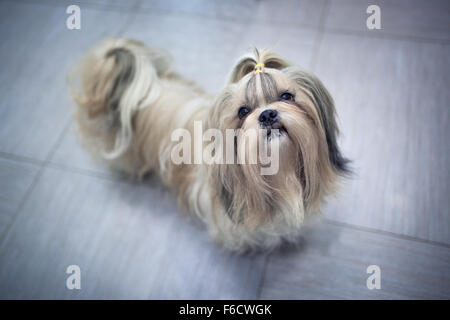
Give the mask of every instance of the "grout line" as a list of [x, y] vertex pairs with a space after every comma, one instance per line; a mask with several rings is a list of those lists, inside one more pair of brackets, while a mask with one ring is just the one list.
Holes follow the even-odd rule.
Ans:
[[16, 220], [25, 203], [38, 181], [42, 175], [45, 168], [45, 166], [42, 166], [38, 171], [34, 178], [33, 179], [30, 185], [27, 189], [18, 206], [11, 218], [11, 221], [7, 224], [2, 233], [0, 233], [0, 252], [4, 251], [3, 250], [3, 245], [7, 242], [5, 241], [4, 241], [10, 229]]
[[[185, 18], [189, 18], [194, 19], [200, 18], [210, 20], [212, 21], [229, 22], [240, 24], [245, 27], [247, 27], [251, 24], [254, 24], [258, 26], [267, 26], [267, 24], [277, 24], [277, 27], [279, 27], [297, 30], [297, 28], [292, 28], [292, 24], [290, 23], [268, 19], [266, 19], [263, 21], [259, 20], [253, 16], [249, 18], [235, 18], [218, 14], [214, 15], [204, 13], [196, 12], [172, 11], [173, 10], [158, 8], [150, 8], [139, 8], [134, 14], [155, 15], [160, 15], [161, 13], [169, 15], [177, 16], [181, 16]], [[294, 26], [313, 30], [317, 30], [317, 26], [315, 24], [307, 23], [303, 23], [299, 22]]]
[[362, 226], [338, 221], [327, 218], [324, 218], [323, 221], [328, 224], [344, 228], [356, 230], [370, 233], [379, 234], [405, 240], [413, 241], [441, 247], [450, 248], [450, 244], [445, 243], [436, 241], [429, 240], [412, 236], [405, 235], [392, 232], [379, 229]]
[[135, 12], [139, 8], [135, 6], [119, 5], [112, 5], [109, 3], [89, 2], [85, 2], [78, 0], [69, 1], [63, 2], [65, 1], [51, 0], [42, 0], [38, 2], [34, 0], [1, 0], [4, 2], [9, 2], [23, 4], [27, 5], [28, 4], [41, 6], [54, 7], [65, 7], [73, 4], [74, 5], [83, 6], [95, 10], [108, 11], [124, 13], [127, 12]]
[[71, 126], [72, 122], [72, 117], [70, 117], [64, 126], [64, 128], [60, 134], [57, 140], [50, 150], [45, 160], [45, 162], [44, 166], [47, 166], [50, 162], [57, 150], [61, 144], [64, 138], [68, 132]]
[[312, 57], [310, 63], [310, 68], [311, 72], [315, 73], [315, 71], [319, 56], [321, 49], [324, 36], [324, 31], [326, 19], [328, 15], [330, 4], [329, 0], [324, 3], [321, 14], [320, 18], [319, 27], [315, 41], [314, 45], [314, 49], [312, 51]]
[[[120, 175], [120, 173], [114, 172], [109, 173], [105, 173], [98, 171], [87, 169], [70, 166], [59, 163], [53, 162], [49, 162], [47, 167], [69, 173], [78, 174], [112, 182], [116, 182], [130, 184], [134, 185], [138, 183], [138, 179], [132, 179], [132, 176], [126, 175]], [[128, 176], [128, 180], [123, 179]]]
[[268, 265], [271, 257], [272, 257], [273, 251], [266, 256], [263, 267], [263, 269], [259, 286], [258, 287], [256, 298], [256, 300], [260, 300], [265, 281], [267, 268]]
[[381, 33], [375, 31], [369, 33], [365, 30], [358, 31], [360, 30], [341, 29], [337, 28], [324, 27], [324, 32], [330, 34], [350, 36], [364, 37], [371, 38], [388, 40], [405, 41], [420, 43], [422, 43], [448, 45], [450, 44], [450, 40], [433, 38], [429, 38], [417, 36], [406, 35], [402, 35], [385, 32]]
[[309, 71], [314, 74], [316, 73], [316, 69], [321, 49], [324, 36], [324, 35], [323, 31], [318, 30], [317, 33], [316, 39], [314, 41], [314, 45], [312, 51], [312, 55], [311, 59], [309, 63]]
[[19, 215], [23, 208], [31, 193], [43, 174], [55, 152], [62, 142], [63, 139], [71, 124], [71, 119], [69, 119], [65, 125], [63, 130], [59, 135], [57, 140], [48, 153], [45, 160], [42, 164], [32, 181], [30, 185], [27, 189], [18, 206], [13, 215], [11, 220], [0, 235], [0, 246], [6, 242], [4, 240], [9, 232], [9, 231]]
[[123, 24], [119, 29], [117, 32], [116, 37], [121, 37], [126, 30], [132, 22], [134, 17], [134, 16], [139, 9], [141, 5], [141, 1], [137, 1], [134, 5], [129, 8], [131, 9], [128, 13], [124, 23]]
[[8, 160], [20, 162], [25, 163], [33, 164], [39, 166], [43, 166], [45, 162], [45, 161], [40, 160], [32, 158], [25, 156], [18, 155], [6, 152], [4, 152], [0, 151], [0, 158], [8, 159]]

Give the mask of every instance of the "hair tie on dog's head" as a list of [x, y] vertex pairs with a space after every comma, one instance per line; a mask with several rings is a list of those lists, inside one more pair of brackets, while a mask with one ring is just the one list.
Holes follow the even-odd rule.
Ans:
[[253, 74], [255, 75], [259, 73], [264, 72], [264, 63], [260, 63], [255, 65]]

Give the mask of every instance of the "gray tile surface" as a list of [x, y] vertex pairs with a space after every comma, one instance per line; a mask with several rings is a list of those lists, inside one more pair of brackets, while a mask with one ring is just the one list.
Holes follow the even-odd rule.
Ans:
[[[0, 76], [0, 224], [0, 298], [47, 298], [78, 299], [101, 298], [173, 299], [185, 298], [344, 299], [450, 298], [448, 270], [450, 266], [449, 157], [449, 41], [448, 3], [444, 1], [380, 1], [383, 31], [367, 31], [365, 25], [367, 1], [165, 1], [45, 0], [39, 3], [31, 1], [0, 1], [0, 57], [3, 61]], [[101, 38], [119, 35], [136, 38], [152, 46], [168, 49], [175, 58], [175, 69], [213, 93], [221, 89], [235, 60], [252, 46], [272, 48], [295, 63], [318, 74], [335, 98], [341, 125], [343, 150], [354, 162], [356, 175], [344, 184], [339, 195], [329, 200], [324, 210], [325, 220], [305, 228], [302, 240], [296, 248], [286, 247], [269, 254], [237, 256], [224, 251], [212, 242], [202, 227], [179, 212], [174, 198], [155, 181], [137, 182], [113, 172], [90, 159], [77, 142], [71, 117], [73, 109], [65, 82], [66, 71], [88, 48]], [[70, 31], [65, 28], [66, 6], [75, 3], [82, 9], [82, 30]], [[65, 286], [67, 265], [79, 264], [82, 274], [82, 290], [68, 291]], [[366, 289], [367, 265], [378, 264], [382, 271], [381, 290]]]
[[35, 177], [38, 172], [40, 166], [37, 164], [28, 163], [16, 161], [10, 159], [0, 158], [0, 236], [11, 223], [21, 203], [23, 198], [32, 184]]
[[[0, 251], [0, 278], [1, 298], [135, 298], [139, 299], [154, 298], [214, 299], [232, 298], [253, 299], [257, 297], [257, 291], [264, 265], [265, 255], [242, 257], [227, 253], [210, 241], [205, 232], [191, 219], [186, 219], [177, 211], [176, 202], [158, 183], [136, 184], [109, 181], [49, 168], [45, 172], [1, 244]], [[79, 265], [82, 272], [82, 290], [73, 292], [65, 288], [66, 267], [73, 264]]]
[[[158, 0], [154, 1], [142, 1], [138, 7], [142, 10], [162, 10], [168, 12], [173, 12], [182, 13], [193, 16], [197, 15], [219, 19], [233, 20], [239, 23], [260, 22], [264, 23], [288, 25], [293, 26], [306, 25], [314, 27], [318, 27], [321, 22], [322, 13], [326, 3], [325, 0], [310, 1], [304, 0], [264, 1], [254, 0], [245, 1], [233, 0], [228, 1], [214, 0], [197, 0], [189, 1], [167, 0]], [[263, 36], [264, 32], [259, 35]]]
[[441, 70], [450, 70], [450, 46], [445, 45], [386, 39], [363, 38], [356, 36], [325, 34], [316, 67], [319, 76], [329, 88], [336, 101], [343, 137], [343, 149], [354, 162], [356, 175], [342, 188], [341, 195], [330, 202], [326, 212], [329, 217], [336, 220], [410, 236], [450, 244], [450, 200], [448, 196], [450, 179], [450, 141], [449, 74]]
[[[447, 272], [450, 261], [450, 250], [441, 246], [436, 246], [348, 228], [344, 228], [328, 223], [323, 223], [306, 228], [299, 248], [290, 250], [286, 249], [277, 253], [270, 257], [266, 270], [263, 289], [261, 293], [261, 299], [447, 299], [450, 295], [450, 277]], [[366, 271], [369, 265], [378, 265], [381, 271], [380, 281], [381, 289], [367, 289], [366, 281], [370, 275]]]
[[34, 5], [30, 3], [0, 2], [0, 36], [2, 40], [0, 46], [0, 58], [2, 62], [2, 71], [0, 75], [0, 93], [3, 98], [0, 103], [0, 151], [44, 160], [71, 118], [71, 102], [66, 84], [66, 74], [68, 69], [94, 41], [117, 34], [120, 27], [126, 23], [127, 14], [83, 8], [81, 30], [67, 30], [65, 6]]
[[97, 173], [105, 175], [114, 176], [115, 174], [109, 169], [107, 165], [98, 159], [95, 159], [88, 153], [83, 150], [81, 139], [77, 131], [76, 124], [72, 122], [70, 126], [64, 133], [59, 146], [50, 159], [50, 163], [57, 166], [67, 168], [78, 170], [86, 170], [93, 173]]

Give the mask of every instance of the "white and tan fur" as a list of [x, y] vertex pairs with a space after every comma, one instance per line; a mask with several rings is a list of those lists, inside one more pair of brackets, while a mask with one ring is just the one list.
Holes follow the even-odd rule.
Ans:
[[[260, 248], [273, 248], [283, 240], [295, 241], [301, 227], [307, 216], [320, 210], [320, 204], [326, 195], [332, 192], [339, 176], [347, 172], [346, 159], [341, 156], [336, 141], [338, 132], [332, 99], [323, 85], [316, 77], [290, 64], [270, 51], [255, 52], [240, 59], [231, 73], [229, 82], [223, 91], [215, 97], [207, 94], [192, 82], [171, 71], [169, 55], [162, 51], [149, 49], [142, 43], [126, 39], [108, 39], [94, 47], [82, 60], [70, 76], [72, 97], [78, 105], [76, 118], [85, 146], [95, 157], [103, 159], [119, 170], [141, 177], [149, 173], [157, 176], [178, 196], [180, 204], [203, 221], [214, 238], [229, 249], [239, 251]], [[272, 139], [280, 139], [280, 168], [277, 174], [270, 176], [260, 175], [257, 170], [260, 164], [174, 164], [171, 160], [171, 151], [176, 142], [171, 141], [171, 133], [178, 128], [186, 128], [192, 132], [194, 120], [201, 121], [204, 128], [231, 129], [259, 128], [258, 115], [269, 108], [278, 111], [285, 133]], [[250, 113], [240, 120], [236, 113], [243, 104], [249, 105]], [[278, 100], [279, 94], [286, 91], [292, 93], [293, 101]], [[264, 72], [253, 74], [254, 66], [259, 63], [265, 63]], [[241, 144], [241, 138], [237, 136], [237, 146]]]

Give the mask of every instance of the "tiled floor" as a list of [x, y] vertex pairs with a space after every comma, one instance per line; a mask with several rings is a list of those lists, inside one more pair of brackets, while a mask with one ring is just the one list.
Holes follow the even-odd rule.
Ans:
[[[0, 104], [0, 298], [139, 298], [243, 299], [422, 298], [450, 299], [450, 129], [450, 6], [448, 1], [305, 1], [205, 1], [45, 0], [39, 3], [32, 1], [0, 1], [0, 93], [2, 97]], [[286, 247], [269, 254], [233, 255], [216, 246], [198, 223], [179, 213], [174, 198], [155, 181], [135, 182], [92, 161], [79, 146], [71, 117], [73, 109], [65, 82], [66, 71], [86, 49], [98, 40], [108, 36], [137, 37], [151, 46], [167, 48], [175, 58], [175, 68], [213, 93], [220, 90], [235, 59], [252, 46], [271, 47], [290, 60], [318, 74], [335, 98], [340, 120], [343, 151], [352, 158], [357, 175], [344, 184], [339, 195], [326, 204], [323, 219], [305, 228], [302, 240], [297, 247]], [[82, 30], [68, 30], [65, 25], [67, 5], [78, 3], [82, 11]], [[67, 265], [79, 264], [82, 274], [82, 290], [68, 290], [65, 285]], [[369, 3], [380, 5], [383, 30], [366, 29], [366, 9]], [[369, 290], [366, 286], [368, 265], [378, 265], [381, 269], [381, 289]]]

